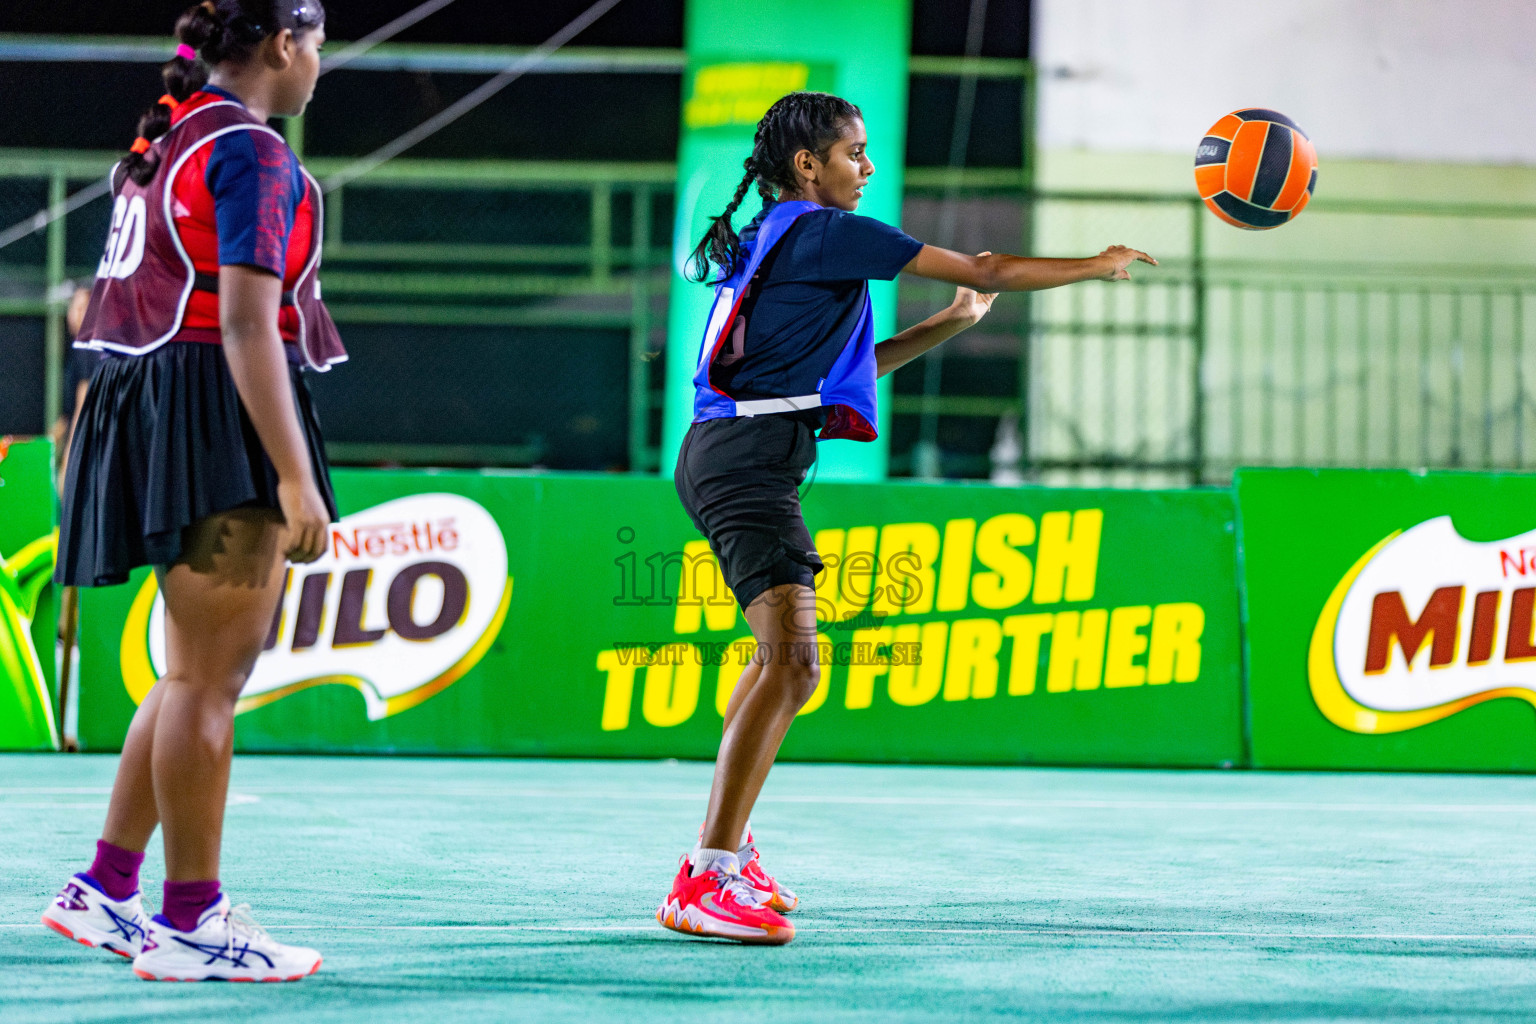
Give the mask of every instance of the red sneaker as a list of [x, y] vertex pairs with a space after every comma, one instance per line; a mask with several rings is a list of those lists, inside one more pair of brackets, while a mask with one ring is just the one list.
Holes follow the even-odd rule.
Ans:
[[792, 912], [798, 906], [798, 896], [779, 883], [762, 868], [760, 855], [749, 833], [747, 845], [742, 852], [750, 851], [747, 859], [741, 867], [741, 875], [752, 888], [761, 894], [766, 894], [766, 900], [759, 896], [759, 901], [771, 909], [781, 914]]
[[[756, 902], [782, 914], [792, 912], [798, 905], [798, 896], [766, 872], [761, 865], [760, 853], [755, 846], [754, 839], [749, 829], [746, 836], [746, 844], [738, 852], [741, 875], [755, 891]], [[701, 844], [703, 839], [704, 825], [700, 825], [699, 837]]]
[[734, 856], [722, 856], [711, 869], [696, 877], [691, 877], [692, 866], [684, 855], [669, 895], [656, 911], [657, 921], [668, 929], [696, 935], [718, 937], [751, 944], [786, 944], [794, 938], [795, 927], [774, 910], [758, 903], [753, 888], [741, 875]]

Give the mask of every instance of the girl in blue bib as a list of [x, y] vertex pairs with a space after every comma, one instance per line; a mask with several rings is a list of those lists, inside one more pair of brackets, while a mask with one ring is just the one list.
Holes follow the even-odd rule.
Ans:
[[[855, 212], [875, 168], [866, 155], [866, 133], [859, 108], [834, 95], [801, 91], [779, 99], [761, 119], [735, 195], [694, 251], [690, 269], [694, 281], [714, 280], [715, 296], [696, 366], [694, 418], [680, 449], [674, 480], [683, 506], [709, 544], [759, 646], [729, 700], [704, 829], [656, 914], [663, 926], [690, 933], [772, 945], [789, 941], [795, 930], [786, 917], [798, 898], [764, 871], [750, 833], [748, 817], [791, 722], [819, 685], [814, 577], [823, 567], [801, 513], [798, 489], [813, 461], [817, 439], [873, 440], [877, 435], [876, 380], [979, 321], [999, 292], [1039, 290], [1082, 281], [1127, 279], [1130, 262], [1157, 262], [1144, 253], [1118, 245], [1085, 259], [1042, 259], [985, 253], [973, 256], [932, 246]], [[893, 279], [902, 272], [958, 285], [955, 300], [947, 309], [883, 342], [875, 343], [867, 281]], [[762, 212], [737, 235], [731, 217], [754, 185], [765, 204]]]

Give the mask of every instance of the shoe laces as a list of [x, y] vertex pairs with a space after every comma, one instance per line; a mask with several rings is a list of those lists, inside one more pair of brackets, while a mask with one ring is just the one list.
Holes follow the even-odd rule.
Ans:
[[730, 893], [737, 902], [746, 907], [753, 907], [758, 905], [757, 889], [739, 873], [731, 874], [721, 871], [716, 871], [717, 878], [716, 885], [719, 891]]
[[250, 913], [250, 904], [241, 904], [230, 908], [226, 916], [229, 926], [228, 938], [229, 950], [233, 948], [236, 931], [249, 940], [270, 940], [269, 936], [265, 929], [256, 922]]

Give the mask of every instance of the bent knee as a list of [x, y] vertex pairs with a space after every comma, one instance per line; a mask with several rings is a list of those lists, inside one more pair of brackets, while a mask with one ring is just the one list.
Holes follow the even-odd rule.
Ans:
[[238, 696], [253, 673], [261, 650], [260, 645], [242, 645], [237, 649], [215, 647], [211, 650], [183, 651], [174, 675], [187, 685], [225, 694], [232, 699]]
[[196, 694], [195, 700], [203, 701], [226, 702], [232, 707], [236, 705], [250, 673], [222, 671], [200, 671], [195, 667], [184, 667], [181, 671], [161, 678], [156, 685], [172, 687], [187, 695]]
[[[813, 646], [811, 652], [810, 658], [798, 657], [792, 658], [782, 666], [781, 676], [782, 688], [786, 701], [793, 704], [797, 710], [811, 699], [820, 684], [821, 676], [821, 668], [815, 657]], [[808, 647], [811, 645], [795, 645]]]

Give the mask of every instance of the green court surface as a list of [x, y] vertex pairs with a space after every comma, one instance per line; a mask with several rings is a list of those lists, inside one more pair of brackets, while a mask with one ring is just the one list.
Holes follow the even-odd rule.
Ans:
[[[710, 766], [697, 763], [238, 757], [225, 838], [225, 889], [279, 937], [322, 949], [320, 974], [293, 985], [157, 984], [136, 980], [127, 961], [66, 942], [36, 923], [50, 896], [87, 860], [102, 819], [115, 758], [61, 755], [0, 757], [0, 848], [6, 868], [0, 899], [0, 1019], [9, 1024], [61, 1021], [772, 1021], [1095, 1020], [1100, 1021], [1527, 1020], [1536, 1014], [1536, 778], [788, 765], [776, 768], [754, 821], [767, 866], [802, 895], [798, 939], [781, 949], [693, 940], [659, 929], [651, 915], [700, 822]], [[158, 906], [158, 840], [146, 865], [147, 892]]]

